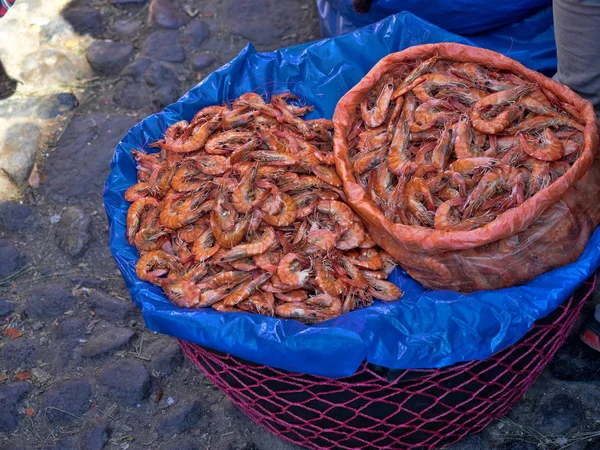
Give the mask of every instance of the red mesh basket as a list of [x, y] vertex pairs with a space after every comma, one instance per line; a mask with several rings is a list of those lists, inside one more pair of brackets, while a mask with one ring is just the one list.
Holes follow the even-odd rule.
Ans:
[[585, 301], [595, 288], [595, 276], [549, 316], [536, 322], [529, 332], [517, 343], [485, 360], [457, 364], [450, 367], [427, 370], [390, 370], [364, 363], [355, 374], [347, 378], [333, 379], [289, 372], [248, 362], [232, 356], [219, 353], [185, 341], [179, 341], [185, 353], [206, 375], [221, 390], [252, 420], [284, 440], [312, 449], [431, 449], [454, 443], [469, 434], [480, 431], [494, 419], [509, 410], [524, 394], [563, 343], [574, 324]]

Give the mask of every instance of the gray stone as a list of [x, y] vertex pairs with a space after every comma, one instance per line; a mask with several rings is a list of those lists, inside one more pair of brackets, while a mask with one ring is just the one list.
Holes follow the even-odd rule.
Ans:
[[96, 38], [100, 37], [105, 30], [102, 17], [99, 11], [95, 9], [86, 7], [74, 8], [68, 9], [62, 13], [63, 17], [70, 23], [76, 33], [83, 35], [89, 35]]
[[139, 82], [134, 80], [121, 80], [116, 85], [113, 100], [122, 107], [134, 110], [151, 107], [153, 106], [153, 99], [154, 97], [151, 91], [147, 88], [145, 84], [139, 84]]
[[23, 61], [22, 66], [22, 77], [25, 82], [32, 86], [37, 86], [41, 88], [68, 83], [76, 77], [75, 67], [71, 60], [63, 53], [56, 50], [48, 49], [42, 49], [26, 56]]
[[0, 411], [3, 411], [0, 415], [0, 431], [5, 432], [9, 432], [17, 428], [19, 422], [18, 403], [28, 394], [31, 389], [31, 385], [26, 382], [16, 382], [5, 385], [0, 385]]
[[0, 230], [13, 233], [22, 231], [31, 230], [35, 224], [35, 209], [29, 206], [20, 204], [16, 202], [2, 201], [0, 204]]
[[42, 397], [42, 403], [45, 410], [46, 416], [53, 425], [60, 425], [69, 423], [75, 420], [75, 416], [80, 416], [86, 412], [89, 408], [92, 397], [92, 389], [88, 382], [82, 379], [78, 379], [60, 382], [52, 386]]
[[81, 355], [89, 358], [96, 357], [107, 354], [122, 348], [128, 346], [135, 333], [127, 328], [113, 328], [102, 332], [94, 334], [84, 346], [82, 350]]
[[206, 22], [196, 19], [187, 25], [185, 32], [186, 35], [190, 37], [192, 41], [195, 46], [199, 46], [202, 42], [210, 37], [210, 29]]
[[104, 387], [107, 396], [128, 405], [134, 405], [142, 401], [149, 394], [151, 381], [149, 373], [141, 362], [133, 360], [121, 360], [111, 364], [104, 369], [99, 378], [100, 384]]
[[141, 24], [139, 21], [131, 20], [118, 20], [112, 25], [115, 31], [119, 36], [123, 38], [127, 38], [135, 36], [141, 28]]
[[28, 317], [44, 321], [51, 321], [60, 316], [67, 311], [72, 310], [76, 304], [76, 300], [69, 289], [52, 284], [39, 286], [30, 291], [25, 304], [25, 311]]
[[73, 257], [82, 255], [91, 237], [90, 232], [90, 217], [82, 208], [75, 206], [67, 208], [56, 225], [55, 230], [55, 234], [58, 247], [67, 254]]
[[164, 107], [172, 103], [177, 100], [179, 96], [178, 93], [177, 88], [171, 85], [165, 85], [157, 89], [154, 93], [154, 97], [159, 104]]
[[533, 420], [533, 425], [542, 435], [560, 435], [580, 424], [585, 420], [586, 416], [580, 401], [564, 393], [560, 393], [544, 396], [540, 402]]
[[159, 26], [166, 29], [176, 29], [184, 25], [190, 21], [189, 16], [181, 9], [177, 3], [169, 0], [153, 0], [150, 9], [150, 16], [152, 21]]
[[180, 34], [176, 31], [156, 31], [147, 37], [143, 45], [143, 54], [147, 56], [161, 61], [177, 63], [184, 61], [185, 57], [184, 49], [179, 42]]
[[125, 320], [134, 314], [136, 310], [136, 308], [133, 302], [121, 300], [105, 293], [100, 291], [96, 291], [91, 293], [88, 300], [91, 309], [95, 312], [97, 317], [102, 317], [116, 321]]
[[198, 54], [193, 57], [191, 62], [193, 70], [199, 71], [208, 67], [212, 65], [216, 60], [215, 56], [211, 54], [204, 53]]
[[59, 17], [49, 22], [40, 29], [40, 43], [45, 44], [54, 44], [63, 42], [73, 37], [72, 27], [64, 17]]
[[0, 349], [2, 367], [12, 371], [19, 369], [32, 367], [35, 363], [38, 351], [36, 344], [23, 338], [10, 341]]
[[7, 239], [0, 239], [0, 255], [3, 255], [0, 259], [0, 280], [5, 278], [16, 272], [18, 270], [23, 267], [26, 261], [26, 257], [21, 253], [13, 242]]
[[132, 58], [134, 54], [134, 48], [132, 44], [127, 42], [99, 41], [95, 41], [90, 46], [86, 54], [87, 60], [95, 71], [111, 75], [118, 74], [128, 63]]
[[5, 299], [0, 299], [0, 317], [4, 317], [8, 316], [13, 312], [15, 308], [14, 304]]
[[32, 324], [32, 328], [34, 331], [38, 331], [42, 329], [44, 325], [42, 322], [38, 321], [37, 321]]
[[168, 67], [158, 62], [155, 62], [146, 70], [144, 79], [146, 83], [150, 86], [154, 87], [159, 86], [163, 86], [167, 85], [177, 87], [177, 75]]
[[39, 118], [46, 119], [51, 119], [62, 115], [78, 106], [78, 100], [72, 93], [60, 93], [48, 98], [48, 99], [39, 105], [36, 111]]
[[153, 62], [150, 58], [141, 57], [137, 59], [126, 67], [125, 67], [121, 73], [121, 76], [126, 77], [132, 77], [137, 80], [141, 80], [145, 73], [149, 69]]
[[0, 115], [7, 117], [27, 117], [33, 114], [36, 108], [41, 102], [40, 98], [36, 97], [12, 97], [4, 100], [0, 100]]
[[166, 375], [170, 375], [180, 367], [183, 361], [183, 353], [179, 345], [175, 339], [161, 337], [148, 346], [147, 351], [152, 361], [151, 364], [151, 369], [156, 372]]
[[502, 444], [499, 448], [499, 450], [539, 450], [539, 447], [535, 444], [527, 442], [519, 441], [509, 441], [511, 442], [506, 442]]
[[53, 329], [54, 336], [59, 339], [71, 337], [83, 336], [85, 331], [86, 326], [85, 321], [79, 318], [68, 318], [64, 320], [59, 322]]
[[184, 432], [189, 430], [192, 428], [198, 428], [198, 423], [201, 419], [203, 414], [202, 406], [202, 402], [198, 400], [192, 402], [184, 400], [179, 404], [172, 406], [167, 412], [165, 416], [161, 418], [157, 425], [156, 430], [159, 436], [167, 436]]
[[84, 425], [81, 432], [77, 438], [77, 448], [80, 450], [102, 450], [107, 442], [108, 440], [108, 427], [106, 421], [103, 419], [92, 419]]
[[56, 149], [51, 155], [46, 166], [47, 179], [42, 188], [43, 193], [47, 198], [57, 201], [63, 201], [67, 198], [72, 199], [100, 199], [104, 183], [110, 170], [110, 161], [116, 146], [129, 128], [136, 122], [134, 118], [112, 114], [108, 117], [104, 114], [93, 114], [84, 116], [76, 114], [65, 130]]
[[28, 177], [34, 162], [34, 160], [40, 145], [41, 133], [38, 127], [31, 123], [19, 123], [10, 127], [6, 133], [2, 147], [0, 149], [0, 168], [4, 170], [18, 183], [24, 182]]

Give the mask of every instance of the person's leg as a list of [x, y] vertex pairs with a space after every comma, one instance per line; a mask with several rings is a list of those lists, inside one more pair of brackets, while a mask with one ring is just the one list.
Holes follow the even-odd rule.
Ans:
[[553, 0], [553, 12], [558, 61], [558, 72], [554, 78], [594, 104], [596, 115], [600, 117], [600, 0]]

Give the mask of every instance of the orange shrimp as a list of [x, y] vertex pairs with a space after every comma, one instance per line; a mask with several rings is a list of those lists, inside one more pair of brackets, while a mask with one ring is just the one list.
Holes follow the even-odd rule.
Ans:
[[157, 209], [153, 209], [147, 214], [139, 228], [139, 230], [135, 235], [134, 244], [139, 251], [146, 251], [157, 250], [161, 248], [165, 241], [165, 235], [167, 234], [158, 224], [158, 217], [161, 211]]
[[527, 193], [528, 196], [532, 196], [541, 190], [545, 189], [547, 187], [551, 184], [550, 168], [550, 164], [546, 161], [542, 161], [535, 159], [532, 164], [532, 167]]
[[405, 190], [405, 199], [407, 210], [422, 223], [429, 225], [433, 225], [434, 214], [432, 211], [435, 209], [432, 196], [426, 182], [421, 178], [412, 178], [407, 184]]
[[330, 216], [333, 221], [337, 224], [339, 233], [342, 233], [349, 229], [352, 225], [354, 221], [354, 212], [348, 205], [339, 201], [331, 200], [320, 200], [316, 208], [317, 211]]
[[171, 187], [178, 192], [188, 192], [198, 190], [205, 188], [210, 179], [207, 175], [204, 174], [191, 160], [187, 160], [178, 168], [176, 170], [171, 180]]
[[314, 110], [314, 107], [308, 105], [300, 107], [287, 103], [288, 100], [300, 101], [299, 97], [290, 93], [282, 93], [282, 94], [271, 96], [271, 104], [275, 105], [281, 108], [285, 108], [292, 114], [297, 116], [301, 116], [309, 113]]
[[163, 226], [173, 230], [179, 229], [196, 221], [204, 212], [201, 205], [206, 199], [211, 189], [205, 189], [202, 191], [196, 191], [193, 195], [186, 197], [182, 194], [177, 194], [167, 195], [165, 202], [159, 216], [160, 222]]
[[393, 133], [392, 141], [390, 145], [387, 163], [391, 172], [397, 175], [401, 172], [403, 166], [412, 160], [411, 156], [408, 151], [408, 145], [410, 137], [410, 127], [416, 106], [416, 101], [413, 95], [408, 95], [405, 99], [400, 117]]
[[360, 221], [355, 221], [347, 231], [342, 234], [339, 240], [335, 243], [335, 247], [341, 250], [349, 250], [358, 247], [365, 239], [365, 232], [364, 227]]
[[221, 247], [215, 242], [215, 238], [211, 228], [208, 228], [194, 241], [192, 249], [192, 253], [196, 261], [203, 262], [207, 260], [215, 254]]
[[448, 163], [451, 154], [452, 148], [452, 126], [446, 125], [440, 139], [434, 149], [432, 155], [432, 165], [441, 170], [445, 169]]
[[432, 73], [423, 75], [415, 80], [412, 84], [412, 90], [415, 96], [422, 102], [426, 102], [432, 98], [431, 94], [434, 89], [439, 90], [443, 87], [460, 88], [468, 87], [464, 80], [449, 75], [438, 73]]
[[519, 134], [521, 148], [531, 157], [544, 161], [555, 161], [562, 158], [564, 156], [565, 150], [563, 143], [560, 139], [557, 138], [550, 128], [545, 128], [543, 134], [543, 140], [542, 138], [543, 145], [536, 147], [529, 143], [523, 134]]
[[365, 232], [364, 235], [364, 241], [359, 244], [359, 248], [371, 248], [376, 246], [377, 245], [376, 243], [370, 235], [369, 233]]
[[[392, 99], [396, 99], [402, 96], [406, 93], [412, 90], [415, 84], [416, 80], [419, 80], [422, 75], [429, 71], [438, 60], [438, 56], [434, 56], [418, 64], [402, 81], [399, 85], [394, 91], [392, 95]], [[422, 80], [418, 82], [425, 81]]]
[[363, 99], [361, 103], [361, 112], [362, 118], [366, 125], [372, 128], [378, 127], [380, 125], [384, 122], [390, 106], [392, 93], [394, 92], [393, 79], [390, 74], [385, 74], [380, 81], [381, 86], [373, 107], [369, 109], [369, 100], [368, 96]]
[[154, 250], [146, 253], [141, 256], [136, 265], [136, 274], [140, 279], [157, 284], [160, 282], [159, 277], [167, 274], [171, 271], [181, 272], [181, 269], [178, 258], [161, 250]]
[[193, 283], [188, 281], [181, 280], [161, 279], [160, 284], [165, 294], [170, 301], [177, 306], [183, 308], [195, 308], [199, 306], [201, 290]]
[[282, 293], [275, 293], [275, 298], [283, 302], [293, 303], [294, 302], [304, 302], [308, 297], [308, 292], [304, 289], [293, 290], [288, 292]]
[[544, 129], [548, 127], [559, 127], [563, 126], [573, 128], [579, 131], [583, 131], [585, 127], [577, 122], [564, 116], [557, 117], [549, 116], [538, 116], [525, 120], [517, 125], [511, 127], [506, 131], [512, 134], [515, 134], [519, 132], [526, 132], [536, 130]]
[[510, 172], [513, 168], [507, 167], [500, 167], [489, 172], [483, 176], [479, 183], [471, 192], [467, 198], [463, 210], [463, 214], [464, 218], [470, 218], [476, 210], [477, 211], [486, 200], [494, 195], [498, 190], [502, 189], [507, 185]]
[[255, 120], [257, 116], [257, 112], [255, 111], [244, 112], [244, 108], [237, 108], [225, 114], [221, 127], [223, 130], [227, 130], [239, 127], [244, 125]]
[[159, 207], [159, 202], [155, 198], [149, 197], [138, 199], [129, 207], [126, 221], [127, 237], [129, 242], [133, 245], [135, 236], [138, 231], [145, 213], [147, 213]]
[[467, 158], [459, 159], [450, 164], [449, 170], [456, 172], [462, 175], [470, 175], [474, 173], [478, 170], [484, 169], [488, 169], [505, 165], [499, 160], [494, 158], [486, 157], [475, 157], [471, 158]]
[[335, 170], [336, 169], [323, 165], [310, 165], [309, 167], [313, 174], [320, 179], [330, 185], [334, 187], [338, 188], [342, 187], [342, 182]]
[[192, 243], [205, 231], [207, 227], [206, 225], [206, 221], [202, 220], [193, 224], [188, 225], [185, 227], [179, 229], [177, 233], [178, 237], [188, 243]]
[[382, 301], [396, 301], [403, 297], [403, 292], [397, 286], [390, 282], [373, 277], [367, 276], [365, 277], [369, 285], [368, 293], [374, 297]]
[[[189, 125], [188, 129], [182, 136], [175, 140], [167, 140], [159, 144], [162, 149], [177, 153], [187, 153], [196, 151], [201, 149], [205, 144], [210, 135], [219, 127], [223, 119], [222, 114], [220, 113], [201, 125], [199, 124], [193, 123]], [[188, 131], [189, 133], [189, 138], [187, 138]], [[187, 139], [182, 142], [185, 137]]]
[[124, 195], [125, 199], [129, 202], [134, 202], [140, 199], [145, 197], [152, 196], [154, 186], [147, 182], [139, 182], [127, 189]]
[[282, 206], [277, 214], [269, 214], [263, 213], [262, 216], [263, 221], [272, 226], [283, 227], [290, 225], [295, 222], [297, 215], [297, 207], [292, 197], [286, 193], [280, 192], [279, 197]]
[[190, 158], [203, 173], [207, 175], [221, 175], [230, 170], [231, 168], [231, 164], [229, 158], [221, 155], [201, 154]]
[[238, 306], [239, 308], [249, 312], [253, 312], [264, 315], [269, 316], [274, 316], [275, 299], [272, 293], [267, 292], [263, 292], [259, 294], [253, 294], [247, 299], [239, 303]]
[[247, 232], [249, 226], [250, 220], [247, 218], [237, 221], [231, 231], [225, 231], [220, 228], [217, 222], [215, 211], [213, 210], [210, 217], [211, 230], [218, 244], [224, 249], [229, 249], [234, 247], [240, 243], [244, 238]]
[[268, 116], [275, 118], [279, 118], [283, 115], [279, 110], [272, 105], [266, 103], [263, 98], [259, 95], [255, 93], [250, 92], [244, 94], [232, 103], [235, 108], [242, 107], [248, 107], [256, 110]]
[[296, 212], [297, 219], [305, 218], [306, 217], [313, 213], [319, 200], [317, 193], [308, 191], [296, 195], [292, 197], [296, 205], [297, 209], [297, 214]]
[[275, 307], [275, 315], [285, 319], [294, 319], [307, 324], [315, 324], [332, 318], [336, 316], [327, 314], [298, 302], [294, 302], [292, 303], [284, 303], [280, 304]]
[[515, 103], [492, 119], [486, 119], [483, 115], [483, 110], [490, 107], [496, 108], [507, 103], [514, 102], [530, 92], [534, 89], [534, 85], [522, 85], [486, 96], [474, 104], [470, 114], [471, 121], [474, 128], [483, 133], [490, 134], [495, 134], [500, 132], [509, 126], [523, 108], [519, 103]]
[[342, 280], [334, 278], [333, 272], [327, 267], [322, 259], [318, 258], [314, 259], [315, 275], [315, 281], [318, 287], [324, 292], [333, 296], [340, 296], [344, 291], [344, 285]]
[[248, 213], [253, 207], [253, 189], [258, 170], [258, 165], [254, 164], [250, 169], [243, 172], [240, 182], [233, 191], [232, 196], [232, 203], [239, 213]]
[[358, 154], [354, 157], [352, 162], [353, 168], [354, 173], [360, 175], [369, 171], [377, 167], [380, 163], [384, 161], [387, 155], [387, 151], [386, 147], [381, 149], [375, 150], [368, 152], [363, 152]]
[[309, 278], [311, 270], [310, 267], [301, 271], [300, 269], [308, 264], [309, 260], [297, 253], [287, 253], [280, 261], [277, 269], [277, 273], [281, 281], [285, 284], [296, 289], [302, 288], [307, 282]]
[[212, 136], [208, 139], [204, 147], [205, 151], [210, 154], [222, 155], [230, 153], [237, 148], [252, 149], [256, 148], [260, 143], [255, 133], [249, 131], [229, 130]]
[[264, 150], [256, 150], [250, 154], [250, 157], [253, 161], [266, 162], [274, 166], [280, 165], [283, 166], [291, 166], [299, 164], [299, 159], [295, 156], [291, 154], [277, 152]]
[[456, 197], [442, 203], [437, 209], [435, 213], [434, 224], [434, 229], [445, 230], [450, 229], [456, 226], [461, 220], [461, 215], [459, 207], [463, 207], [467, 199], [463, 197]]
[[349, 258], [342, 256], [332, 263], [333, 270], [343, 283], [356, 289], [364, 290], [368, 288], [368, 284], [366, 279], [357, 266], [351, 262]]
[[215, 286], [219, 287], [236, 285], [240, 283], [249, 279], [251, 275], [244, 271], [226, 271], [220, 272], [210, 278], [210, 282]]
[[316, 229], [309, 232], [306, 238], [306, 243], [305, 252], [308, 254], [313, 254], [323, 252], [327, 252], [334, 249], [337, 241], [337, 235], [333, 231], [322, 229]]
[[361, 152], [369, 151], [379, 149], [387, 144], [389, 137], [392, 134], [388, 132], [387, 128], [382, 126], [368, 130], [362, 133], [359, 137], [357, 148], [358, 151]]
[[272, 275], [267, 272], [265, 272], [248, 282], [240, 285], [223, 300], [225, 306], [234, 306], [251, 296], [259, 287], [270, 279]]
[[347, 257], [349, 261], [353, 264], [362, 268], [376, 271], [383, 269], [383, 259], [380, 254], [378, 250], [373, 248], [363, 249], [356, 251], [349, 252]]
[[257, 267], [265, 271], [272, 273], [276, 272], [282, 256], [281, 252], [266, 252], [259, 255], [253, 256], [253, 260]]
[[251, 243], [239, 245], [226, 252], [220, 257], [219, 262], [228, 262], [237, 259], [258, 255], [264, 253], [276, 243], [276, 237], [275, 230], [271, 227], [265, 227], [263, 234], [256, 240], [251, 242]]

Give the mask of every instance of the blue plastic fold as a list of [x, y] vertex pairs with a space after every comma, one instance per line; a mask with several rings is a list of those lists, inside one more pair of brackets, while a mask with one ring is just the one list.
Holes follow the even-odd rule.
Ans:
[[129, 203], [124, 200], [124, 191], [136, 181], [136, 168], [129, 150], [142, 148], [152, 152], [148, 144], [159, 139], [170, 124], [182, 119], [189, 120], [200, 108], [236, 98], [247, 91], [269, 93], [291, 90], [317, 109], [308, 117], [332, 117], [336, 103], [343, 94], [357, 83], [377, 61], [388, 54], [412, 45], [445, 41], [468, 43], [465, 39], [435, 27], [409, 13], [402, 13], [350, 34], [268, 53], [257, 53], [250, 44], [232, 61], [208, 77], [177, 102], [133, 127], [118, 145], [111, 163], [112, 171], [105, 184], [104, 201], [110, 225], [110, 247], [135, 303], [141, 308], [148, 329], [189, 341], [251, 361], [291, 371], [335, 378], [352, 375], [364, 360], [392, 369], [441, 367], [468, 360], [483, 359], [515, 343], [528, 331], [534, 321], [547, 315], [571, 295], [600, 265], [600, 231], [596, 231], [583, 254], [576, 263], [548, 273], [520, 287], [463, 295], [449, 291], [428, 291], [397, 269], [390, 278], [405, 291], [404, 299], [394, 303], [375, 302], [372, 307], [355, 311], [318, 325], [307, 326], [297, 322], [244, 313], [222, 313], [211, 309], [185, 310], [173, 306], [157, 287], [138, 279], [134, 268], [139, 254], [125, 239], [125, 223]]
[[352, 0], [316, 0], [319, 16], [322, 34], [329, 37], [345, 34], [403, 11], [409, 12], [445, 30], [465, 37], [476, 45], [505, 54], [531, 68], [550, 76], [556, 72], [557, 62], [551, 0], [510, 0], [493, 2], [486, 0], [375, 0], [367, 14], [356, 14], [351, 6]]

